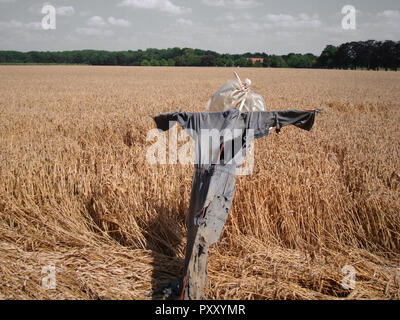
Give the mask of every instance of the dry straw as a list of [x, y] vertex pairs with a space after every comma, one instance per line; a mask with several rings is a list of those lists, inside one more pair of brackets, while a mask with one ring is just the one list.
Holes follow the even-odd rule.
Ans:
[[[147, 293], [164, 281], [181, 274], [184, 254], [185, 218], [190, 196], [192, 165], [149, 165], [146, 160], [146, 132], [154, 126], [150, 115], [173, 110], [200, 111], [215, 89], [231, 77], [232, 69], [171, 68], [3, 66], [0, 70], [1, 79], [0, 96], [0, 297], [7, 299], [143, 299]], [[400, 108], [400, 73], [389, 72], [248, 69], [240, 71], [254, 81], [253, 89], [262, 95], [271, 109], [325, 109], [310, 134], [291, 127], [256, 142], [254, 171], [252, 175], [239, 178], [234, 203], [220, 242], [210, 250], [209, 283], [206, 293], [208, 299], [398, 299], [400, 295]], [[56, 266], [56, 290], [42, 288], [42, 268], [47, 265]], [[354, 290], [343, 288], [341, 269], [350, 264], [356, 271], [356, 286]]]

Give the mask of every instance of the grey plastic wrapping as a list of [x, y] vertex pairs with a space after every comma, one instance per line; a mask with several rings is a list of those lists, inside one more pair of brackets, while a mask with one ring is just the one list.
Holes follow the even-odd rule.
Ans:
[[207, 103], [206, 107], [206, 111], [223, 111], [228, 110], [233, 108], [237, 108], [241, 111], [266, 111], [266, 104], [262, 96], [254, 92], [250, 89], [251, 83], [250, 79], [246, 79], [243, 83], [240, 79], [236, 72], [234, 73], [236, 80], [230, 80], [223, 84]]

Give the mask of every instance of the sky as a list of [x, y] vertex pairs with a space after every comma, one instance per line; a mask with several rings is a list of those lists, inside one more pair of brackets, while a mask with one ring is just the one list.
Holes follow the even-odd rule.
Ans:
[[[372, 39], [377, 40], [400, 40], [400, 0], [394, 0], [265, 0], [97, 0], [52, 0], [48, 2], [32, 0], [0, 0], [0, 50], [37, 51], [57, 51], [66, 50], [97, 49], [114, 51], [153, 48], [189, 47], [216, 51], [222, 53], [265, 52], [269, 54], [308, 53], [319, 55], [327, 44], [339, 45], [346, 42]], [[41, 12], [44, 5], [52, 5], [56, 11], [55, 29], [45, 30], [42, 26], [42, 19], [47, 15]], [[351, 5], [356, 9], [355, 20], [355, 29], [346, 30], [342, 26], [343, 15], [342, 8], [347, 5]]]

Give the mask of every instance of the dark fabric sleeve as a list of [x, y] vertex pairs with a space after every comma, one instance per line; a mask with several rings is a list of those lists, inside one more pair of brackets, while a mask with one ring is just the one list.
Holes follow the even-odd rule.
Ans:
[[175, 125], [177, 121], [182, 127], [188, 135], [197, 140], [198, 132], [201, 128], [200, 113], [175, 112], [171, 113], [167, 113], [159, 114], [153, 117], [154, 120], [158, 129], [164, 131], [168, 130]]
[[171, 113], [167, 113], [159, 114], [153, 117], [154, 120], [158, 129], [165, 131], [170, 129], [170, 127], [174, 125], [173, 122], [178, 122], [185, 130], [189, 130], [197, 132], [201, 129], [219, 129], [224, 122], [226, 114], [223, 112], [200, 112], [196, 113], [180, 112], [173, 112]]
[[284, 111], [277, 111], [255, 112], [248, 112], [247, 127], [249, 129], [254, 129], [254, 138], [260, 138], [266, 136], [269, 132], [269, 128], [275, 127], [278, 134], [282, 127], [289, 125], [294, 125], [299, 128], [310, 131], [314, 123], [315, 117], [315, 111], [286, 110]]
[[167, 131], [178, 121], [185, 129], [189, 121], [190, 115], [191, 114], [179, 112], [170, 112], [172, 113], [167, 113], [159, 114], [155, 116], [152, 117], [155, 122], [158, 129], [163, 131]]
[[314, 123], [315, 117], [315, 111], [310, 111], [290, 110], [285, 111], [275, 111], [275, 118], [276, 124], [275, 122], [276, 131], [279, 132], [281, 128], [287, 125], [294, 125], [299, 128], [309, 131], [312, 129]]
[[176, 120], [176, 114], [178, 113], [166, 113], [162, 114], [159, 114], [155, 116], [152, 117], [155, 122], [156, 126], [159, 130], [166, 131], [170, 129], [170, 122], [175, 122]]

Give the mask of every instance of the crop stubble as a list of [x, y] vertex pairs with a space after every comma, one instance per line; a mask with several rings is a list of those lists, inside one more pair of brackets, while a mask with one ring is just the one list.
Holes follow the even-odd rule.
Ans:
[[[185, 229], [184, 222], [189, 203], [192, 174], [192, 165], [149, 165], [146, 160], [146, 133], [155, 126], [150, 116], [173, 110], [203, 111], [207, 101], [223, 82], [233, 77], [233, 68], [104, 67], [70, 66], [1, 66], [0, 71], [0, 298], [12, 299], [144, 299], [146, 293], [167, 279], [180, 275], [183, 265]], [[267, 69], [242, 69], [238, 71], [242, 78], [251, 77], [254, 90], [265, 98], [269, 109], [324, 109], [311, 132], [288, 127], [256, 142], [254, 171], [252, 175], [238, 178], [236, 193], [231, 212], [219, 243], [210, 249], [208, 299], [400, 299], [400, 271], [400, 72]], [[42, 288], [42, 267], [55, 264], [57, 286], [54, 291]], [[352, 265], [356, 271], [356, 288], [352, 290], [342, 288], [342, 267]]]

